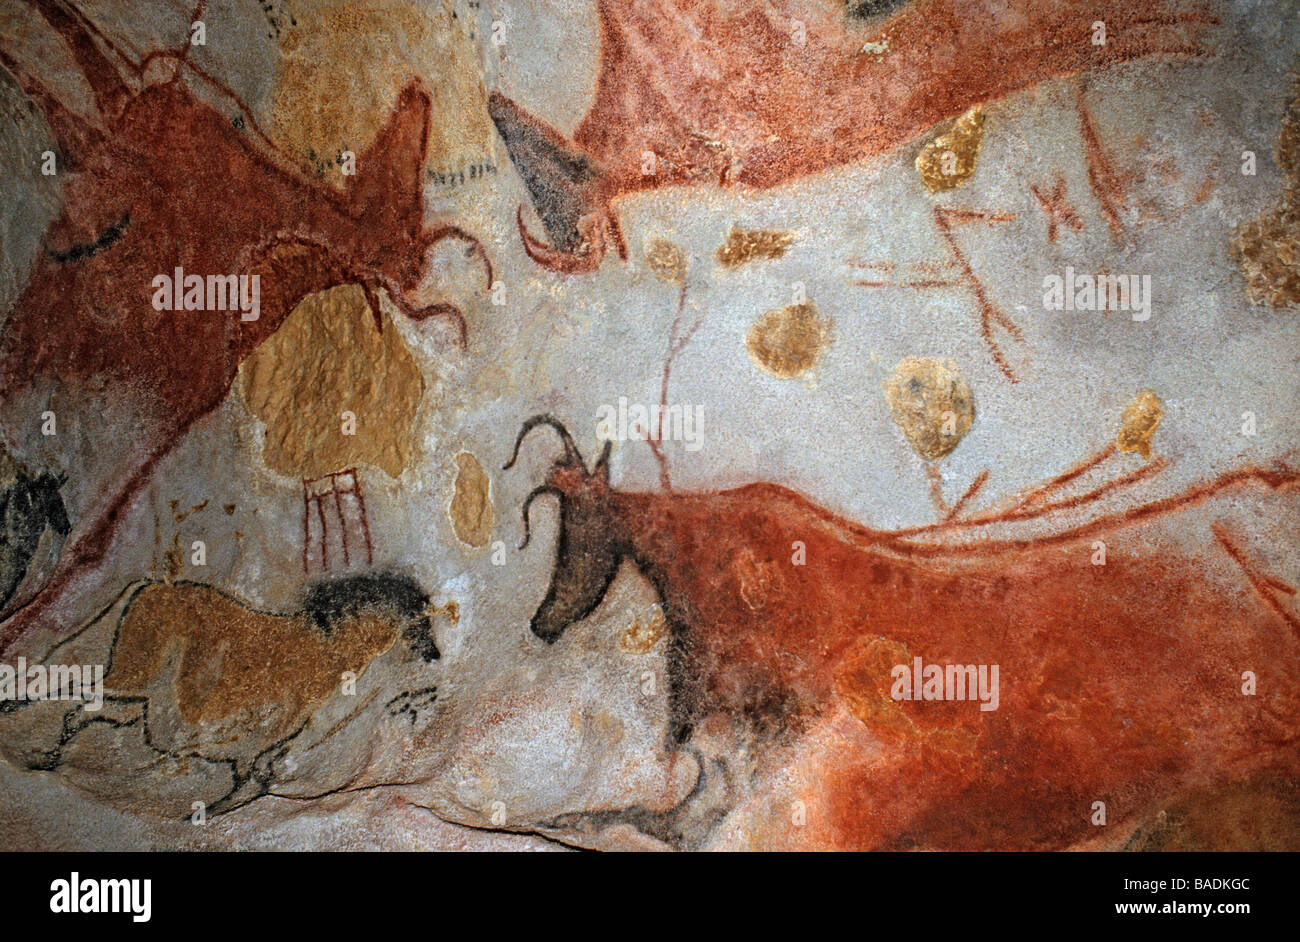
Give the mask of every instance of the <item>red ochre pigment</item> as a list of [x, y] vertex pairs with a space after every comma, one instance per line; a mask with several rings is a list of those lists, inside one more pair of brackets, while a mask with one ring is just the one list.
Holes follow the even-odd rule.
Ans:
[[[1171, 497], [1025, 539], [958, 540], [959, 522], [890, 533], [857, 525], [780, 486], [762, 483], [715, 493], [627, 493], [608, 485], [606, 457], [589, 474], [563, 427], [544, 416], [524, 425], [554, 424], [567, 448], [538, 491], [560, 498], [562, 523], [551, 589], [533, 619], [533, 632], [553, 643], [569, 625], [594, 611], [622, 560], [630, 560], [656, 585], [670, 629], [670, 737], [682, 742], [703, 719], [719, 713], [753, 729], [776, 751], [842, 706], [866, 725], [880, 750], [837, 744], [821, 757], [799, 841], [822, 847], [1052, 848], [1108, 834], [1091, 822], [1094, 801], [1105, 802], [1109, 825], [1140, 820], [1181, 789], [1272, 775], [1300, 776], [1300, 621], [1289, 607], [1295, 588], [1263, 574], [1220, 524], [1201, 556], [1154, 551], [1150, 525], [1229, 493], [1296, 492], [1300, 471], [1241, 468]], [[927, 664], [999, 666], [998, 709], [984, 711], [974, 695], [964, 700], [894, 700], [892, 669], [920, 658]], [[1028, 519], [1016, 508], [981, 516], [981, 525]], [[1063, 474], [1015, 505], [1020, 509], [1059, 490]], [[1244, 671], [1256, 674], [1257, 693], [1243, 694]], [[1109, 546], [1104, 565], [1093, 564], [1097, 539]], [[1226, 576], [1209, 572], [1215, 558]], [[1071, 508], [1064, 497], [1048, 507]]]
[[[530, 235], [518, 217], [525, 248], [534, 260], [552, 269], [571, 272], [594, 270], [611, 244], [627, 256], [612, 203], [627, 193], [697, 182], [768, 189], [814, 173], [886, 153], [977, 104], [1000, 99], [1044, 81], [1143, 57], [1205, 58], [1214, 54], [1206, 38], [1216, 18], [1202, 7], [1141, 0], [1116, 0], [1101, 8], [1084, 0], [1010, 0], [980, 14], [953, 0], [918, 0], [874, 22], [853, 23], [835, 5], [783, 0], [758, 8], [745, 4], [667, 0], [631, 4], [618, 0], [597, 0], [602, 53], [593, 104], [569, 141], [498, 93], [489, 105], [517, 165], [521, 166], [554, 244], [549, 246]], [[1093, 42], [1097, 20], [1105, 20], [1105, 44]], [[1097, 146], [1091, 124], [1087, 125], [1089, 148]]]
[[[216, 84], [178, 57], [153, 52], [141, 65], [111, 61], [92, 37], [93, 26], [70, 5], [56, 0], [30, 0], [67, 43], [93, 93], [102, 126], [90, 124], [65, 107], [5, 52], [0, 61], [47, 116], [67, 172], [63, 209], [45, 234], [44, 248], [0, 338], [0, 399], [5, 437], [15, 443], [41, 430], [14, 427], [13, 418], [27, 389], [53, 381], [72, 389], [97, 390], [99, 409], [110, 414], [124, 401], [145, 418], [123, 452], [135, 456], [119, 478], [120, 487], [74, 525], [74, 532], [50, 581], [0, 630], [0, 652], [9, 646], [77, 575], [101, 562], [129, 504], [187, 428], [222, 402], [243, 359], [273, 332], [304, 296], [340, 284], [361, 283], [378, 318], [378, 290], [387, 290], [402, 311], [415, 318], [450, 317], [464, 342], [464, 318], [447, 303], [417, 310], [404, 299], [422, 280], [428, 248], [442, 239], [462, 240], [479, 250], [491, 284], [491, 269], [476, 240], [456, 227], [425, 228], [422, 178], [432, 101], [418, 79], [405, 86], [377, 139], [358, 159], [343, 193], [299, 171], [254, 129], [241, 132], [230, 118], [199, 99], [178, 76], [194, 72], [200, 80]], [[239, 313], [198, 310], [157, 311], [152, 304], [154, 278], [179, 268], [204, 275], [260, 274], [261, 310], [257, 321], [241, 321]], [[168, 71], [172, 79], [149, 85], [143, 78]]]

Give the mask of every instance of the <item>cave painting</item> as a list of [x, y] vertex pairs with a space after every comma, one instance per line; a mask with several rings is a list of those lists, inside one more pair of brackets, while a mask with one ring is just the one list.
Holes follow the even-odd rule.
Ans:
[[0, 515], [5, 533], [5, 541], [0, 547], [0, 613], [5, 612], [29, 574], [29, 566], [38, 549], [42, 536], [48, 532], [60, 537], [67, 537], [69, 523], [59, 491], [59, 481], [48, 472], [33, 476], [7, 455], [0, 451]]
[[1268, 213], [1241, 226], [1232, 245], [1247, 283], [1247, 289], [1253, 303], [1285, 308], [1300, 303], [1300, 73], [1294, 77], [1291, 97], [1276, 148], [1276, 162], [1285, 175], [1283, 192], [1278, 206]]
[[[668, 622], [669, 739], [680, 745], [713, 713], [750, 728], [773, 755], [841, 704], [884, 744], [882, 751], [829, 756], [823, 787], [805, 798], [825, 803], [820, 825], [805, 836], [811, 846], [861, 850], [929, 846], [952, 849], [1061, 848], [1087, 837], [1091, 796], [1114, 796], [1114, 814], [1141, 818], [1170, 791], [1208, 785], [1224, 774], [1238, 780], [1300, 771], [1295, 750], [1300, 689], [1282, 664], [1299, 653], [1300, 616], [1278, 600], [1296, 589], [1257, 569], [1224, 526], [1213, 525], [1214, 539], [1241, 569], [1242, 585], [1259, 593], [1249, 606], [1224, 591], [1196, 556], [1180, 556], [1144, 540], [1143, 527], [1243, 487], [1294, 494], [1300, 473], [1291, 468], [1242, 468], [1168, 498], [1035, 536], [953, 539], [976, 522], [1046, 521], [1098, 495], [1068, 490], [1115, 449], [1017, 498], [1012, 509], [909, 531], [877, 531], [846, 520], [787, 488], [761, 483], [715, 493], [635, 493], [610, 487], [608, 446], [590, 470], [563, 424], [548, 415], [525, 421], [507, 468], [531, 430], [548, 426], [558, 434], [563, 452], [524, 504], [525, 526], [534, 499], [548, 494], [559, 501], [559, 530], [551, 585], [531, 620], [531, 632], [551, 645], [598, 608], [624, 560], [632, 562], [656, 588]], [[1241, 696], [1241, 664], [1271, 664], [1276, 693], [1265, 706]], [[625, 818], [672, 842], [678, 810], [657, 816], [632, 808]], [[953, 697], [951, 666], [936, 676], [922, 665], [961, 665], [962, 693]], [[1108, 543], [1109, 561], [1094, 563]]]
[[[34, 117], [0, 114], [0, 126], [52, 139], [53, 180], [0, 225], [0, 277], [15, 272], [0, 336], [0, 768], [54, 808], [104, 805], [162, 846], [348, 845], [363, 826], [395, 845], [516, 839], [528, 847], [841, 850], [1294, 849], [1300, 846], [1300, 544], [1294, 385], [1298, 131], [1295, 59], [1300, 39], [1263, 58], [1250, 12], [1222, 2], [1116, 0], [1102, 14], [1081, 0], [679, 0], [551, 2], [284, 0], [224, 9], [245, 45], [240, 56], [186, 42], [182, 17], [229, 29], [201, 0], [143, 39], [116, 1], [24, 0], [0, 16], [1, 89]], [[102, 703], [9, 696], [17, 659], [42, 670], [82, 663], [102, 666]], [[1048, 304], [1044, 276], [1092, 280], [1089, 305]], [[1105, 306], [1105, 282], [1143, 286], [1144, 305]], [[1267, 82], [1238, 66], [1268, 59]]]
[[[267, 793], [274, 780], [276, 766], [303, 732], [312, 716], [333, 698], [355, 697], [354, 687], [372, 661], [400, 643], [422, 664], [441, 657], [433, 636], [428, 598], [412, 579], [386, 572], [317, 582], [308, 589], [299, 612], [261, 612], [211, 586], [195, 583], [148, 583], [128, 588], [106, 617], [115, 619], [102, 682], [102, 701], [74, 707], [62, 715], [49, 740], [29, 749], [22, 760], [32, 769], [58, 770], [84, 731], [99, 724], [138, 731], [145, 747], [160, 757], [197, 760], [224, 770], [205, 810], [219, 815]], [[49, 652], [45, 660], [63, 664], [62, 645]], [[98, 627], [93, 621], [63, 644], [76, 645], [79, 635]], [[422, 706], [431, 706], [435, 698], [424, 696]]]
[[[0, 649], [9, 646], [83, 571], [102, 562], [124, 511], [180, 436], [224, 398], [242, 361], [277, 330], [302, 298], [337, 284], [360, 284], [379, 327], [381, 291], [410, 319], [450, 318], [465, 343], [465, 316], [449, 302], [417, 307], [405, 300], [421, 281], [429, 248], [444, 239], [463, 241], [480, 252], [489, 284], [491, 267], [474, 238], [451, 224], [431, 229], [425, 222], [422, 183], [432, 102], [418, 79], [403, 87], [375, 141], [356, 157], [357, 172], [341, 193], [293, 166], [243, 117], [244, 130], [188, 89], [193, 69], [182, 56], [158, 50], [137, 63], [99, 39], [82, 13], [63, 0], [32, 0], [32, 5], [67, 44], [93, 94], [99, 121], [95, 124], [63, 106], [11, 52], [0, 50], [0, 61], [45, 113], [69, 170], [62, 212], [45, 233], [45, 249], [5, 325], [0, 351], [0, 398], [4, 435], [12, 444], [34, 433], [18, 425], [24, 395], [56, 383], [102, 383], [104, 405], [139, 413], [138, 432], [125, 450], [117, 479], [78, 520], [50, 581], [0, 630]], [[234, 272], [261, 279], [258, 319], [214, 315], [204, 307], [214, 294], [213, 281]], [[188, 269], [195, 283], [186, 282], [182, 309], [159, 312], [153, 304], [156, 278]]]
[[414, 424], [425, 386], [415, 360], [384, 312], [372, 313], [360, 286], [344, 285], [311, 295], [298, 305], [277, 331], [242, 363], [238, 373], [240, 395], [250, 411], [266, 423], [263, 458], [270, 469], [301, 479], [303, 491], [303, 571], [328, 571], [332, 560], [346, 568], [373, 564], [374, 548], [358, 464], [376, 468], [395, 479], [403, 473], [415, 449]]
[[805, 175], [891, 151], [940, 122], [954, 118], [957, 164], [948, 175], [920, 159], [917, 166], [930, 189], [948, 189], [973, 173], [982, 116], [974, 108], [1053, 77], [1082, 73], [1103, 65], [1149, 56], [1199, 58], [1214, 55], [1207, 35], [1216, 18], [1202, 8], [1133, 2], [1110, 4], [1105, 11], [1108, 39], [1104, 46], [1088, 41], [1096, 19], [1088, 3], [1014, 0], [994, 15], [970, 16], [953, 0], [915, 0], [888, 16], [857, 22], [832, 5], [785, 0], [755, 8], [727, 3], [661, 0], [632, 7], [614, 0], [598, 0], [601, 57], [594, 102], [570, 141], [495, 91], [489, 101], [491, 114], [530, 193], [547, 238], [530, 234], [520, 209], [518, 224], [527, 254], [540, 264], [562, 272], [593, 271], [611, 249], [625, 260], [628, 251], [615, 205], [620, 196], [674, 184], [699, 183], [769, 188]]

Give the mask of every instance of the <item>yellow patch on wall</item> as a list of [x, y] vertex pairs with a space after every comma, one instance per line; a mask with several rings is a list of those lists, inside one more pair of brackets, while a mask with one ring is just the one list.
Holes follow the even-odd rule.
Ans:
[[653, 239], [646, 245], [645, 255], [647, 266], [658, 278], [672, 284], [680, 285], [684, 284], [687, 268], [687, 263], [684, 253], [676, 244], [662, 239]]
[[1123, 413], [1122, 426], [1117, 437], [1117, 444], [1120, 452], [1138, 452], [1145, 460], [1151, 457], [1151, 440], [1164, 415], [1163, 402], [1149, 389], [1143, 389]]
[[954, 364], [930, 358], [908, 357], [900, 362], [885, 385], [885, 394], [895, 422], [918, 454], [927, 461], [942, 458], [953, 451], [971, 427], [974, 415], [973, 394], [965, 379], [958, 373]]
[[1280, 307], [1300, 304], [1300, 77], [1297, 76], [1275, 154], [1277, 163], [1285, 175], [1284, 188], [1280, 206], [1241, 226], [1231, 247], [1247, 284], [1247, 292], [1253, 304]]
[[[413, 422], [425, 387], [421, 373], [394, 326], [387, 319], [381, 336], [359, 285], [335, 287], [303, 299], [278, 330], [242, 363], [235, 383], [249, 411], [267, 424], [264, 456], [267, 466], [284, 474], [311, 479], [359, 464], [370, 464], [397, 478], [414, 452]], [[355, 434], [344, 434], [344, 412], [355, 416]]]
[[448, 511], [457, 538], [468, 545], [478, 547], [486, 544], [491, 536], [494, 515], [490, 497], [490, 481], [474, 454], [463, 452], [456, 457], [457, 472], [452, 499]]
[[668, 630], [665, 616], [661, 608], [656, 604], [646, 612], [638, 613], [634, 618], [633, 623], [620, 634], [618, 644], [620, 651], [626, 654], [642, 655], [650, 652], [660, 640], [666, 636]]
[[810, 301], [766, 313], [753, 325], [746, 338], [746, 346], [752, 360], [766, 372], [783, 379], [795, 378], [815, 366], [829, 342], [829, 323], [819, 316]]
[[913, 660], [911, 651], [899, 640], [881, 637], [866, 637], [856, 644], [836, 666], [833, 677], [835, 693], [848, 712], [864, 724], [884, 742], [893, 745], [915, 742], [924, 746], [932, 755], [943, 754], [960, 757], [973, 756], [979, 736], [971, 729], [949, 725], [952, 720], [939, 717], [918, 726], [893, 696], [895, 673], [899, 666], [909, 669]]
[[716, 252], [717, 261], [725, 267], [736, 267], [751, 261], [774, 259], [784, 256], [788, 248], [795, 240], [794, 234], [785, 231], [771, 230], [745, 230], [733, 227], [726, 241]]
[[915, 166], [923, 184], [932, 193], [954, 189], [964, 183], [975, 171], [978, 154], [981, 146], [985, 116], [981, 106], [975, 106], [956, 119], [951, 130], [938, 136], [924, 147], [916, 159]]
[[834, 690], [849, 713], [890, 743], [904, 742], [917, 734], [913, 723], [897, 702], [890, 697], [891, 671], [896, 664], [912, 664], [912, 654], [902, 642], [884, 638], [867, 638], [857, 644], [834, 669]]

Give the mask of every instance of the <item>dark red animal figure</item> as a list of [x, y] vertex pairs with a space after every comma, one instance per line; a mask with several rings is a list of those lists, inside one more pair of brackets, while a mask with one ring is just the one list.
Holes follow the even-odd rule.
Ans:
[[702, 183], [768, 188], [829, 168], [884, 154], [977, 104], [997, 100], [1043, 81], [1145, 56], [1205, 57], [1207, 30], [1216, 20], [1201, 8], [1141, 0], [1097, 4], [1084, 0], [1004, 0], [996, 3], [924, 0], [840, 4], [818, 0], [769, 0], [760, 4], [718, 0], [597, 0], [601, 55], [594, 100], [571, 142], [497, 92], [489, 101], [490, 112], [528, 189], [551, 244], [532, 236], [518, 217], [527, 254], [546, 267], [565, 272], [594, 271], [611, 245], [627, 257], [614, 203], [625, 194], [671, 185]]
[[[598, 607], [623, 560], [633, 562], [659, 592], [669, 629], [670, 735], [682, 743], [701, 720], [719, 713], [745, 725], [774, 752], [840, 707], [861, 722], [874, 747], [833, 756], [818, 770], [804, 840], [819, 847], [1062, 848], [1098, 836], [1094, 802], [1104, 802], [1111, 825], [1141, 821], [1187, 789], [1267, 778], [1300, 781], [1300, 619], [1277, 599], [1296, 590], [1256, 571], [1226, 529], [1215, 528], [1229, 573], [1241, 565], [1245, 579], [1214, 578], [1204, 562], [1148, 538], [1147, 525], [1235, 488], [1294, 489], [1300, 474], [1288, 468], [1239, 470], [1179, 495], [1038, 538], [947, 543], [919, 539], [921, 531], [879, 531], [856, 525], [779, 486], [761, 483], [715, 493], [625, 493], [608, 484], [609, 445], [590, 472], [564, 426], [548, 415], [524, 423], [508, 468], [528, 431], [545, 424], [558, 431], [565, 451], [524, 504], [525, 538], [531, 501], [545, 493], [559, 500], [559, 535], [551, 586], [531, 622], [532, 633], [550, 643]], [[895, 697], [895, 667], [911, 669], [918, 656], [927, 665], [997, 665], [1001, 684], [994, 710], [968, 699], [902, 700]], [[1109, 545], [1104, 565], [1094, 565], [1096, 539]], [[1242, 693], [1246, 670], [1257, 677], [1257, 693]]]
[[[67, 589], [71, 580], [99, 563], [134, 496], [184, 432], [223, 400], [243, 359], [276, 330], [303, 297], [338, 284], [362, 284], [377, 317], [381, 289], [412, 318], [450, 317], [464, 342], [464, 318], [450, 303], [418, 308], [410, 299], [426, 270], [428, 249], [445, 238], [463, 241], [481, 257], [491, 283], [490, 264], [475, 239], [452, 225], [431, 229], [425, 225], [421, 182], [433, 101], [416, 79], [400, 93], [387, 124], [367, 151], [357, 155], [356, 171], [342, 193], [298, 168], [257, 131], [242, 102], [177, 54], [153, 52], [137, 65], [116, 50], [82, 13], [65, 0], [28, 0], [68, 46], [94, 97], [100, 124], [88, 123], [63, 105], [8, 51], [0, 51], [0, 61], [49, 119], [65, 174], [63, 210], [45, 233], [44, 249], [0, 336], [0, 426], [10, 448], [20, 451], [41, 433], [31, 421], [31, 399], [62, 388], [92, 397], [106, 413], [137, 416], [139, 425], [130, 439], [105, 445], [121, 453], [120, 472], [89, 506], [72, 509], [74, 532], [50, 581], [0, 630], [0, 652]], [[260, 317], [244, 322], [239, 311], [155, 310], [153, 278], [179, 268], [199, 276], [260, 275]], [[196, 96], [183, 78], [205, 83], [242, 109], [233, 120]]]

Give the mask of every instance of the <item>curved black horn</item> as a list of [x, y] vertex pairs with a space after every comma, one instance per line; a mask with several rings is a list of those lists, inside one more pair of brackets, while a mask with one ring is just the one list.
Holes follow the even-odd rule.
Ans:
[[563, 502], [564, 495], [558, 488], [552, 485], [540, 485], [527, 495], [521, 511], [525, 532], [524, 538], [519, 547], [520, 550], [526, 549], [531, 537], [529, 516], [532, 503], [535, 498], [544, 494], [553, 494]]
[[509, 470], [516, 462], [521, 444], [526, 435], [533, 429], [541, 425], [545, 425], [554, 429], [560, 437], [565, 450], [565, 459], [567, 463], [576, 463], [581, 467], [585, 468], [585, 464], [569, 432], [560, 420], [549, 414], [539, 414], [531, 417], [525, 421], [517, 437], [511, 457], [503, 466], [502, 470]]

